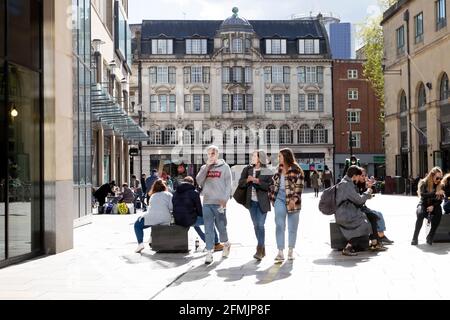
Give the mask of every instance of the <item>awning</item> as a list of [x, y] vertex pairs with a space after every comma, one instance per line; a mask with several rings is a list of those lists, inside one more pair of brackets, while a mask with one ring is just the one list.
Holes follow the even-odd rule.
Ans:
[[148, 136], [144, 130], [129, 116], [109, 93], [101, 84], [93, 84], [91, 90], [91, 106], [93, 117], [104, 125], [112, 129], [115, 133], [123, 136], [123, 138], [131, 142], [134, 141], [148, 141]]

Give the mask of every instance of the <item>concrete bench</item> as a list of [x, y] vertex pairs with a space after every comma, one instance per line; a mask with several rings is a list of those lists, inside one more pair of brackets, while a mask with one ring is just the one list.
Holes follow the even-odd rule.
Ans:
[[[331, 248], [337, 250], [341, 250], [345, 248], [348, 242], [346, 238], [343, 235], [338, 224], [334, 222], [330, 222], [330, 234]], [[358, 250], [367, 250], [369, 247], [369, 240], [367, 236], [367, 241], [362, 242], [358, 244]]]
[[185, 253], [189, 252], [188, 245], [188, 232], [189, 228], [185, 228], [180, 226], [174, 225], [169, 226], [155, 226], [151, 227], [151, 235], [152, 239], [151, 246], [152, 250], [158, 253]]
[[450, 242], [450, 215], [443, 215], [439, 226], [436, 231], [435, 238], [434, 236], [433, 242]]

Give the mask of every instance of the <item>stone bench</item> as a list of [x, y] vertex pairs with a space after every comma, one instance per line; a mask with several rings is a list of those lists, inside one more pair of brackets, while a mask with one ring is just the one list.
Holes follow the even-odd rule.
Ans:
[[435, 238], [434, 236], [433, 242], [450, 242], [450, 215], [446, 214], [448, 215], [443, 215], [439, 226], [436, 231]]
[[151, 227], [151, 239], [152, 237], [151, 246], [152, 250], [158, 253], [185, 253], [189, 252], [188, 245], [188, 234], [189, 228], [185, 228], [180, 226], [174, 225], [169, 226], [155, 226]]
[[[339, 251], [345, 248], [348, 242], [346, 238], [343, 235], [338, 224], [334, 222], [330, 222], [330, 234], [331, 248]], [[369, 247], [369, 241], [367, 236], [367, 242], [361, 243], [358, 244], [358, 249], [361, 250], [367, 250]]]

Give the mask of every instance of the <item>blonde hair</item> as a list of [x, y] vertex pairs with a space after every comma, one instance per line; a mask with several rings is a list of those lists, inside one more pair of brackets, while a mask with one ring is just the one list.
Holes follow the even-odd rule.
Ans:
[[[441, 174], [443, 173], [441, 168], [439, 167], [434, 167], [434, 168], [430, 170], [430, 171], [425, 178], [421, 180], [418, 186], [418, 192], [419, 198], [421, 195], [421, 189], [425, 184], [427, 187], [427, 191], [429, 192], [433, 192], [433, 188], [434, 184], [433, 180], [434, 176], [439, 173]], [[438, 187], [440, 189], [442, 185], [442, 180]]]

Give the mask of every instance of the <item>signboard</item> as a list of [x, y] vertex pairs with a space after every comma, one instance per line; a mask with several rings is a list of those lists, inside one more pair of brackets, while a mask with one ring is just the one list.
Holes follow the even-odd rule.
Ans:
[[374, 163], [377, 164], [384, 164], [386, 160], [385, 157], [386, 156], [374, 156], [373, 159]]
[[133, 157], [135, 156], [139, 156], [139, 149], [137, 148], [130, 148], [129, 153], [130, 156]]

